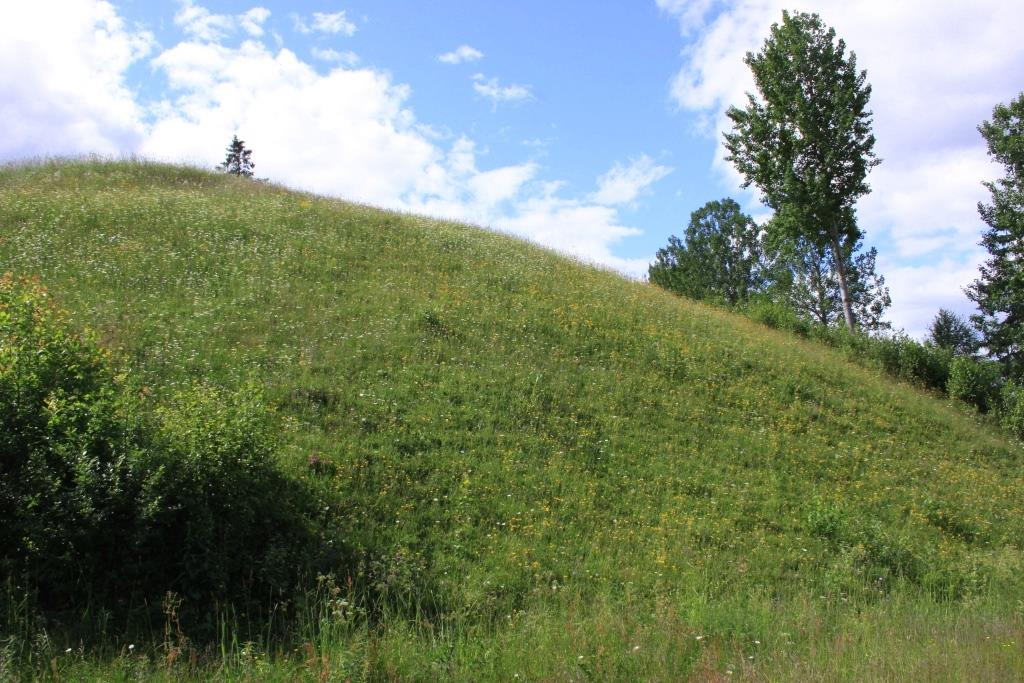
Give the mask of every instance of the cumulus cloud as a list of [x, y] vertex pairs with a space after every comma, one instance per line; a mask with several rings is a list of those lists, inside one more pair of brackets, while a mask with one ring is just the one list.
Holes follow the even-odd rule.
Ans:
[[6, 3], [0, 11], [0, 131], [0, 161], [35, 155], [97, 153], [116, 154], [135, 149], [144, 137], [141, 109], [124, 82], [127, 68], [150, 52], [155, 42], [150, 32], [129, 28], [107, 1], [87, 0], [72, 3], [43, 0], [25, 3]]
[[395, 205], [408, 192], [426, 191], [439, 152], [417, 129], [413, 114], [403, 106], [409, 89], [393, 83], [387, 75], [370, 70], [335, 69], [323, 76], [286, 48], [273, 53], [260, 43], [246, 42], [236, 49], [218, 45], [188, 42], [176, 45], [153, 60], [153, 65], [166, 75], [172, 94], [166, 114], [157, 120], [141, 150], [146, 154], [163, 158], [190, 160], [212, 165], [223, 142], [237, 130], [255, 151], [255, 162], [269, 177], [318, 192], [345, 195], [380, 204]]
[[346, 51], [342, 52], [330, 48], [324, 49], [313, 47], [310, 54], [317, 60], [326, 62], [342, 64], [348, 66], [356, 66], [360, 60], [358, 55], [352, 51]]
[[[877, 153], [884, 161], [868, 178], [874, 192], [859, 203], [858, 212], [870, 239], [895, 258], [887, 272], [894, 300], [891, 317], [898, 326], [922, 330], [928, 322], [922, 316], [923, 289], [911, 286], [912, 277], [893, 276], [910, 258], [955, 258], [957, 263], [973, 263], [982, 226], [974, 208], [985, 195], [980, 181], [998, 176], [1000, 171], [987, 161], [984, 144], [975, 129], [997, 103], [1008, 101], [1020, 91], [1019, 73], [1024, 72], [1024, 47], [1016, 27], [1024, 24], [1024, 5], [985, 0], [967, 5], [913, 0], [897, 3], [879, 3], [872, 0], [815, 0], [801, 9], [819, 13], [856, 54], [859, 67], [867, 70], [872, 96]], [[655, 0], [662, 9], [679, 17], [683, 36], [696, 35], [683, 47], [683, 63], [671, 86], [671, 95], [680, 107], [698, 114], [706, 132], [720, 141], [713, 167], [727, 186], [737, 186], [739, 178], [724, 158], [720, 134], [730, 126], [723, 112], [732, 104], [743, 105], [754, 86], [743, 54], [760, 49], [772, 23], [781, 21], [781, 11], [790, 6], [781, 0], [704, 1]], [[954, 277], [941, 268], [932, 272], [942, 281], [932, 291], [944, 291], [949, 300], [926, 302], [959, 310], [966, 303], [959, 286], [945, 287]], [[918, 275], [927, 274], [915, 265]]]
[[707, 14], [716, 4], [723, 4], [718, 0], [656, 0], [657, 7], [662, 10], [678, 17], [683, 35], [689, 35], [696, 29], [702, 25]]
[[632, 202], [651, 185], [673, 171], [670, 167], [658, 165], [648, 155], [641, 155], [626, 165], [617, 163], [598, 179], [598, 190], [589, 198], [595, 203], [603, 205], [626, 204]]
[[259, 37], [263, 35], [264, 31], [262, 26], [270, 16], [270, 11], [262, 7], [255, 7], [238, 16], [239, 23], [243, 30], [253, 37]]
[[355, 24], [347, 19], [345, 10], [333, 13], [313, 12], [311, 23], [296, 13], [292, 15], [295, 28], [298, 32], [306, 34], [316, 32], [331, 34], [340, 34], [351, 37], [355, 32], [357, 28]]
[[214, 14], [204, 7], [196, 4], [193, 0], [179, 0], [179, 11], [174, 15], [174, 21], [186, 34], [195, 39], [210, 42], [219, 41], [240, 28], [252, 37], [261, 37], [264, 32], [263, 25], [270, 16], [270, 11], [262, 7], [255, 7], [241, 14], [236, 15]]
[[438, 61], [449, 64], [457, 64], [476, 61], [483, 58], [484, 54], [480, 51], [466, 44], [460, 46], [453, 51], [442, 54], [438, 56]]
[[472, 77], [474, 90], [481, 96], [491, 101], [495, 107], [498, 103], [529, 100], [533, 97], [530, 87], [516, 84], [505, 86], [501, 86], [497, 77], [487, 78], [482, 74], [477, 73]]
[[902, 296], [894, 297], [890, 317], [894, 320], [910, 322], [901, 326], [913, 337], [920, 339], [926, 337], [928, 326], [940, 308], [946, 308], [966, 317], [976, 312], [973, 305], [963, 294], [963, 290], [979, 276], [978, 268], [984, 262], [986, 254], [981, 248], [976, 247], [961, 254], [951, 254], [931, 263], [914, 265], [880, 257], [879, 271], [885, 275], [887, 285], [894, 292], [900, 292]]

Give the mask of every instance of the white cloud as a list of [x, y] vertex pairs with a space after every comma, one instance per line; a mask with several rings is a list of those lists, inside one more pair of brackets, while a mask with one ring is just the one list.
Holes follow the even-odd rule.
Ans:
[[666, 166], [657, 165], [652, 158], [644, 154], [632, 160], [625, 166], [617, 163], [598, 179], [598, 189], [590, 198], [593, 202], [603, 205], [627, 204], [633, 201], [652, 184], [669, 174], [673, 169]]
[[205, 8], [197, 5], [191, 0], [180, 0], [180, 8], [174, 18], [174, 23], [180, 27], [188, 34], [195, 38], [206, 41], [215, 41], [221, 39], [234, 29], [235, 23], [234, 18], [228, 15], [219, 15], [213, 14]]
[[[981, 182], [1001, 175], [987, 160], [984, 144], [975, 129], [997, 103], [1010, 101], [1020, 90], [1019, 74], [1024, 72], [1024, 42], [1020, 41], [1018, 27], [1024, 24], [1024, 4], [987, 0], [966, 4], [907, 0], [897, 3], [880, 3], [873, 0], [814, 0], [800, 9], [819, 13], [856, 54], [859, 68], [866, 69], [871, 86], [877, 152], [884, 162], [868, 176], [874, 192], [859, 203], [859, 216], [870, 240], [895, 259], [887, 266], [895, 272], [909, 258], [954, 258], [959, 263], [973, 263], [982, 226], [975, 209], [977, 200], [986, 198]], [[746, 51], [759, 51], [772, 23], [781, 21], [783, 0], [744, 0], [689, 3], [681, 0], [656, 0], [660, 7], [679, 16], [683, 34], [697, 33], [683, 49], [683, 62], [670, 91], [678, 106], [696, 113], [708, 132], [720, 141], [714, 167], [727, 187], [738, 186], [739, 176], [724, 159], [720, 134], [730, 126], [723, 112], [730, 105], [743, 106], [754, 85], [743, 58]], [[959, 310], [967, 301], [957, 287], [936, 287], [949, 299], [940, 301], [924, 297], [925, 289], [911, 286], [912, 277], [895, 277], [880, 267], [889, 280], [894, 302], [891, 317], [898, 326], [923, 330], [935, 310], [922, 319], [924, 302]], [[931, 272], [915, 266], [918, 277]]]
[[252, 37], [261, 37], [264, 31], [262, 26], [270, 16], [270, 11], [262, 7], [254, 7], [239, 15], [215, 14], [191, 0], [179, 0], [180, 7], [174, 18], [174, 23], [182, 28], [185, 33], [195, 39], [208, 42], [219, 41], [240, 28]]
[[902, 328], [913, 337], [921, 339], [926, 336], [928, 326], [940, 308], [950, 309], [965, 317], [975, 312], [973, 305], [963, 294], [964, 288], [978, 278], [978, 268], [985, 258], [985, 253], [980, 247], [962, 254], [954, 254], [927, 265], [908, 265], [880, 257], [879, 272], [884, 274], [887, 286], [894, 292], [900, 292], [902, 296], [894, 297], [890, 317], [893, 321], [900, 321], [896, 328]]
[[680, 27], [683, 34], [688, 35], [703, 24], [707, 13], [717, 4], [721, 4], [720, 0], [656, 0], [656, 4], [661, 10], [677, 16], [680, 22]]
[[263, 35], [264, 31], [262, 26], [270, 16], [270, 11], [262, 7], [255, 7], [238, 16], [240, 26], [252, 37], [259, 37]]
[[486, 78], [481, 74], [476, 74], [472, 77], [474, 90], [480, 95], [491, 101], [493, 105], [504, 102], [522, 101], [532, 99], [533, 96], [529, 86], [515, 84], [501, 87], [497, 78]]
[[625, 274], [638, 279], [646, 274], [649, 263], [648, 259], [625, 259], [613, 256], [611, 246], [624, 238], [643, 234], [639, 229], [622, 225], [615, 208], [549, 195], [532, 197], [516, 205], [516, 213], [498, 224], [501, 228], [592, 263], [609, 266]]
[[341, 34], [350, 37], [354, 34], [357, 28], [355, 24], [347, 19], [345, 10], [333, 13], [314, 12], [312, 16], [312, 24], [308, 23], [300, 16], [296, 14], [291, 14], [295, 28], [298, 32], [306, 34], [316, 32], [331, 34]]
[[129, 29], [108, 2], [96, 0], [71, 3], [44, 0], [24, 3], [6, 3], [0, 11], [0, 131], [0, 160], [17, 159], [32, 155], [92, 153], [115, 154], [133, 150], [144, 136], [140, 109], [123, 79], [126, 69], [149, 52], [154, 42], [150, 32]]
[[457, 64], [476, 61], [483, 58], [484, 54], [480, 51], [468, 45], [463, 44], [453, 51], [442, 54], [438, 56], [438, 61], [449, 64]]
[[200, 43], [182, 43], [162, 53], [152, 64], [165, 74], [174, 92], [170, 114], [157, 121], [141, 151], [157, 157], [216, 163], [224, 140], [237, 131], [254, 151], [257, 173], [317, 192], [344, 195], [379, 204], [396, 205], [406, 193], [421, 191], [438, 159], [438, 150], [416, 130], [414, 115], [403, 106], [409, 89], [392, 83], [386, 75], [369, 70], [336, 69], [322, 76], [287, 49], [273, 53], [260, 43], [246, 42], [236, 49]]
[[526, 182], [532, 179], [538, 170], [535, 164], [526, 163], [477, 173], [468, 179], [467, 187], [476, 201], [485, 206], [494, 207], [503, 202], [516, 198]]
[[324, 49], [313, 47], [311, 50], [311, 54], [315, 59], [326, 62], [337, 63], [352, 67], [357, 65], [360, 60], [358, 55], [352, 51], [347, 51], [341, 52], [330, 48]]

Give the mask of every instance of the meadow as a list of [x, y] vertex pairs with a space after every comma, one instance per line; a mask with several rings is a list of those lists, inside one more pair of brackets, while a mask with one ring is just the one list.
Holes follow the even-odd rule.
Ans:
[[[0, 272], [39, 277], [77, 330], [92, 329], [123, 371], [157, 403], [196, 381], [230, 392], [257, 383], [269, 407], [279, 465], [291, 481], [312, 493], [336, 557], [256, 623], [205, 597], [177, 597], [216, 626], [204, 637], [174, 619], [174, 603], [146, 631], [115, 618], [85, 630], [36, 613], [8, 589], [0, 642], [0, 680], [852, 680], [1024, 680], [1024, 488], [1021, 444], [966, 407], [849, 361], [835, 350], [484, 229], [366, 207], [194, 169], [133, 161], [79, 160], [0, 167]], [[84, 602], [70, 621], [95, 624], [103, 606]]]

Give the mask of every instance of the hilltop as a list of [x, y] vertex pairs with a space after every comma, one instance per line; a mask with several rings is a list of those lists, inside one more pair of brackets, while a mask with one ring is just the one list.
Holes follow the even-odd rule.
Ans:
[[[413, 678], [572, 680], [705, 678], [1009, 679], [1022, 678], [1024, 491], [1020, 446], [960, 407], [852, 363], [828, 348], [480, 228], [380, 210], [193, 169], [136, 162], [75, 161], [0, 168], [0, 270], [39, 278], [79, 328], [93, 328], [129, 372], [157, 395], [196, 377], [230, 389], [256, 380], [274, 409], [283, 469], [324, 501], [324, 513], [344, 528], [345, 564], [331, 581], [372, 584], [374, 600], [351, 593], [361, 611], [308, 650], [288, 656], [264, 642], [196, 675], [232, 677], [256, 661], [266, 677]], [[119, 664], [85, 655], [70, 671], [96, 672]]]

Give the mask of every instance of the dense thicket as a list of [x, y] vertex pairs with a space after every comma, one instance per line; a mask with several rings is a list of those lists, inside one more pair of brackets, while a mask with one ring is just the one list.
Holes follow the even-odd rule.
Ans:
[[49, 301], [46, 290], [34, 281], [17, 280], [8, 274], [0, 278], [0, 520], [0, 582], [9, 581], [30, 591], [44, 610], [79, 608], [87, 604], [112, 609], [159, 599], [165, 591], [178, 592], [195, 602], [260, 600], [290, 589], [313, 543], [306, 519], [307, 499], [277, 468], [269, 418], [258, 391], [252, 387], [233, 394], [208, 385], [185, 385], [157, 404], [115, 370], [110, 355], [89, 336], [76, 334], [63, 312]]

